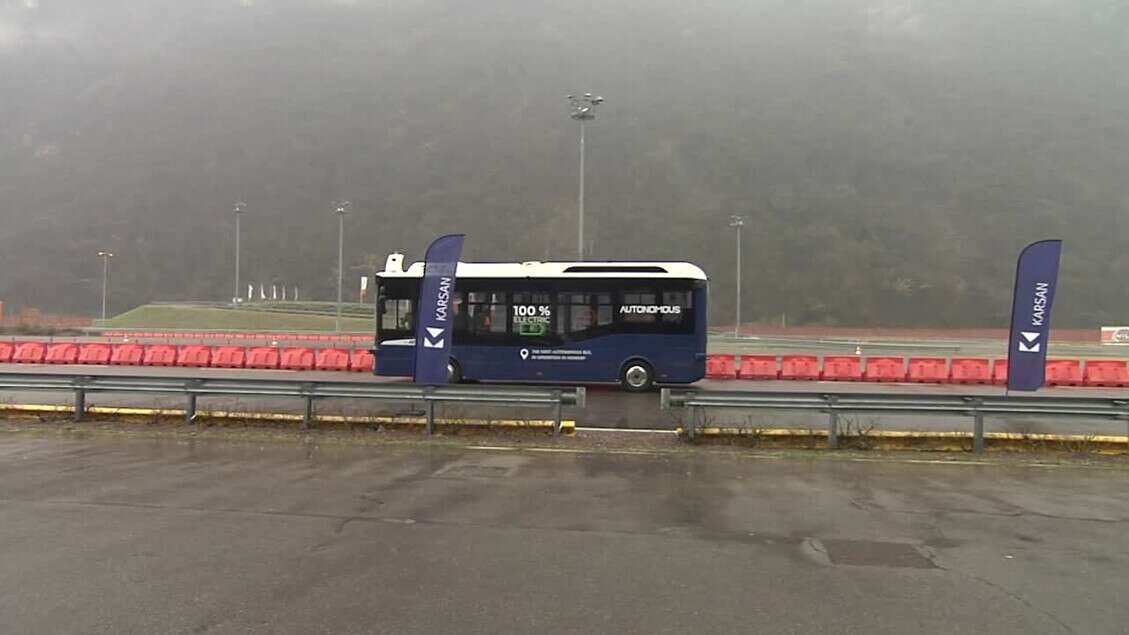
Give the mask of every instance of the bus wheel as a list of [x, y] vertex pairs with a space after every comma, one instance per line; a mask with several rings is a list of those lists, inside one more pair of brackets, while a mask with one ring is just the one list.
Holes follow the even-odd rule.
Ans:
[[453, 359], [449, 359], [447, 366], [447, 384], [460, 384], [463, 380], [460, 365]]
[[629, 392], [645, 392], [651, 390], [653, 386], [654, 374], [651, 366], [647, 362], [640, 360], [631, 360], [622, 367], [620, 378], [620, 382], [623, 389]]

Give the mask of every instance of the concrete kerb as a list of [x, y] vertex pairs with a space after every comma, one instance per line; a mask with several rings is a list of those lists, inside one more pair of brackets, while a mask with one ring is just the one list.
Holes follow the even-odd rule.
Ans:
[[[90, 406], [85, 408], [86, 418], [131, 423], [184, 423], [187, 413], [185, 409]], [[555, 421], [551, 419], [477, 419], [462, 417], [436, 417], [433, 423], [440, 428], [508, 431], [553, 432]], [[242, 411], [197, 410], [193, 422], [197, 424], [302, 424], [305, 418], [302, 414], [252, 412]], [[375, 416], [318, 414], [312, 420], [313, 424], [402, 426], [407, 427], [427, 427], [427, 416]], [[74, 414], [75, 408], [71, 405], [31, 404], [0, 404], [0, 419], [37, 420], [68, 418]], [[561, 434], [575, 434], [576, 425], [574, 420], [563, 420], [561, 424]]]
[[[985, 432], [984, 437], [985, 450], [994, 451], [1074, 452], [1113, 455], [1129, 455], [1129, 436], [994, 432]], [[843, 449], [864, 450], [919, 450], [973, 452], [974, 448], [974, 436], [971, 432], [906, 431], [871, 430], [863, 434], [838, 432], [839, 447]], [[706, 442], [726, 442], [746, 444], [756, 447], [788, 449], [827, 449], [828, 430], [770, 428], [766, 429], [712, 426], [695, 429], [696, 438]], [[679, 427], [677, 433], [680, 437], [687, 438], [687, 431]]]

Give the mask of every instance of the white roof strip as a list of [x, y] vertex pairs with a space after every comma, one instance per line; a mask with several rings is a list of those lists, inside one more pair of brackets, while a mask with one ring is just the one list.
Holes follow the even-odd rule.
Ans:
[[[699, 266], [686, 262], [542, 262], [537, 261], [518, 263], [479, 263], [459, 262], [455, 276], [462, 278], [630, 278], [685, 279], [708, 280], [705, 273]], [[388, 268], [376, 275], [386, 278], [422, 278], [424, 262], [416, 262], [405, 270]], [[658, 268], [662, 271], [640, 271], [639, 268]], [[578, 271], [567, 271], [571, 268]]]

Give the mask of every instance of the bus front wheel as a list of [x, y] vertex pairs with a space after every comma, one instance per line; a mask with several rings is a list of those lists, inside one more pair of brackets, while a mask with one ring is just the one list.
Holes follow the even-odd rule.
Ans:
[[461, 383], [463, 379], [461, 369], [458, 363], [453, 359], [449, 359], [447, 366], [447, 384], [457, 384]]
[[654, 373], [652, 367], [646, 362], [642, 360], [631, 360], [623, 366], [620, 375], [620, 383], [624, 390], [631, 392], [646, 392], [652, 389], [654, 381]]

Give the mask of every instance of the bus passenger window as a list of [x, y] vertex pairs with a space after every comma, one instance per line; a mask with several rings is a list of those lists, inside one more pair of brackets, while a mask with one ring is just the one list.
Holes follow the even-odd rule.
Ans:
[[611, 293], [569, 293], [560, 295], [558, 309], [557, 334], [566, 335], [574, 341], [598, 335], [607, 331], [604, 327], [609, 327], [613, 322], [613, 305]]
[[454, 316], [453, 321], [453, 332], [462, 334], [467, 332], [468, 320], [467, 308], [463, 298], [463, 293], [457, 291], [452, 295], [451, 305]]
[[692, 308], [692, 294], [688, 291], [664, 291], [662, 304], [664, 308], [664, 312], [660, 314], [662, 324], [678, 326], [689, 323], [692, 319], [693, 315]]
[[467, 297], [468, 332], [473, 335], [504, 334], [507, 328], [506, 315], [507, 306], [504, 292], [468, 292]]
[[620, 315], [623, 322], [635, 324], [655, 324], [658, 320], [658, 314], [653, 308], [656, 303], [656, 294], [652, 291], [633, 290], [624, 293], [620, 311]]

